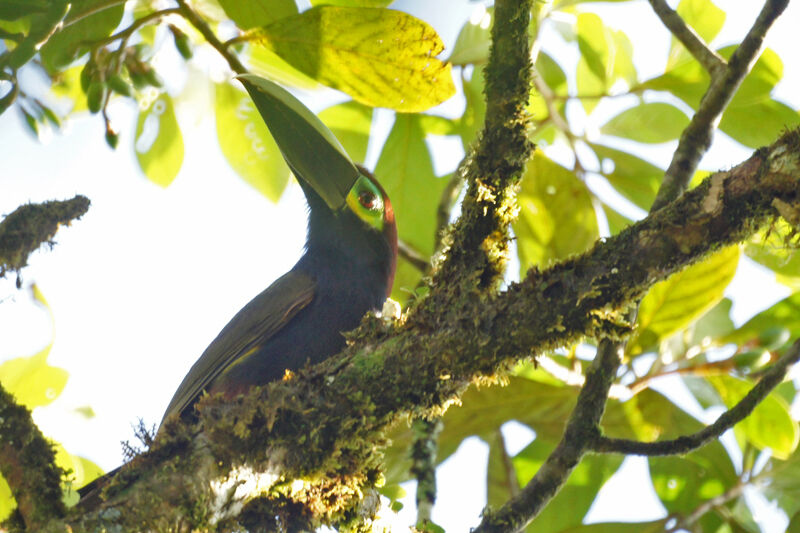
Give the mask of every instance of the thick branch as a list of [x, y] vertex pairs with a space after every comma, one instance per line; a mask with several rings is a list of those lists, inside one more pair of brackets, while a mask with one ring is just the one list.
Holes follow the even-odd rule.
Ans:
[[706, 70], [710, 75], [714, 76], [727, 65], [725, 60], [709, 47], [697, 33], [682, 19], [680, 15], [669, 6], [665, 0], [649, 0], [654, 11], [669, 30], [684, 46]]
[[51, 242], [60, 224], [68, 224], [73, 220], [78, 219], [86, 213], [91, 202], [85, 197], [79, 195], [70, 200], [64, 201], [50, 201], [39, 204], [31, 204], [23, 205], [7, 216], [0, 224], [0, 277], [4, 275], [6, 271], [18, 271], [27, 265], [28, 256], [42, 244]]
[[698, 448], [719, 437], [723, 433], [748, 416], [755, 408], [778, 385], [783, 381], [790, 366], [800, 360], [800, 340], [793, 344], [786, 354], [771, 366], [763, 375], [760, 381], [733, 407], [721, 415], [714, 423], [695, 433], [670, 440], [654, 442], [642, 442], [623, 439], [618, 439], [600, 436], [589, 446], [593, 451], [605, 453], [619, 453], [651, 456], [658, 455], [670, 455], [685, 454]]
[[42, 434], [32, 420], [30, 410], [16, 403], [13, 397], [0, 386], [0, 472], [7, 482], [16, 500], [18, 512], [28, 530], [35, 531], [51, 520], [62, 517], [67, 513], [61, 498], [60, 482], [65, 473], [55, 463], [55, 454], [52, 446]]
[[668, 203], [686, 189], [702, 156], [707, 152], [711, 144], [714, 130], [722, 113], [730, 102], [760, 51], [766, 33], [772, 24], [788, 5], [788, 0], [767, 0], [760, 14], [745, 38], [731, 57], [726, 68], [713, 75], [710, 85], [689, 125], [682, 133], [679, 145], [675, 152], [653, 205], [653, 209], [657, 209]]
[[[461, 393], [475, 377], [491, 375], [532, 354], [586, 337], [618, 337], [626, 332], [625, 309], [639, 299], [649, 286], [725, 245], [743, 240], [778, 215], [772, 201], [800, 206], [800, 132], [794, 131], [732, 170], [715, 174], [680, 199], [581, 255], [541, 272], [533, 270], [524, 281], [499, 294], [476, 298], [469, 295], [441, 314], [428, 313], [434, 321], [424, 324], [410, 321], [396, 328], [370, 319], [351, 339], [354, 344], [343, 353], [280, 383], [274, 383], [231, 404], [211, 398], [201, 403], [201, 426], [193, 429], [168, 424], [154, 451], [125, 472], [124, 494], [113, 488], [105, 505], [119, 509], [118, 519], [148, 524], [211, 520], [212, 512], [235, 517], [237, 495], [219, 489], [240, 480], [245, 467], [265, 474], [265, 487], [283, 486], [291, 479], [304, 479], [308, 486], [291, 494], [295, 505], [314, 510], [314, 495], [336, 493], [341, 509], [317, 517], [319, 521], [337, 520], [335, 513], [352, 506], [377, 476], [379, 461], [375, 446], [389, 425], [404, 413], [436, 414]], [[70, 522], [76, 527], [108, 526], [108, 516], [89, 513]], [[197, 506], [181, 507], [188, 501], [223, 502], [198, 517]], [[603, 356], [595, 373], [605, 375], [616, 358], [614, 353]], [[605, 399], [604, 378], [598, 387], [587, 385], [583, 394]], [[567, 447], [561, 460], [567, 468], [579, 454]], [[159, 507], [144, 506], [148, 514], [137, 513], [135, 504], [156, 499]], [[589, 425], [576, 423], [571, 431], [583, 435]], [[597, 416], [576, 415], [575, 419], [593, 421]], [[202, 427], [202, 438], [192, 437]]]

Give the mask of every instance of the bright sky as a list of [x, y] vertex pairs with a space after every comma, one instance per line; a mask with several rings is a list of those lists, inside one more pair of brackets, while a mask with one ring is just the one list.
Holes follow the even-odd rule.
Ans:
[[[164, 191], [148, 182], [139, 172], [131, 147], [135, 109], [121, 104], [111, 111], [122, 134], [119, 151], [111, 152], [102, 140], [104, 128], [99, 117], [79, 116], [70, 121], [67, 133], [50, 137], [45, 148], [26, 134], [17, 113], [0, 115], [0, 157], [4, 169], [0, 213], [8, 213], [24, 202], [68, 198], [79, 192], [92, 199], [92, 207], [83, 220], [59, 232], [55, 249], [35, 253], [23, 275], [25, 285], [36, 282], [54, 310], [56, 338], [49, 362], [71, 373], [64, 392], [52, 406], [35, 411], [35, 418], [46, 433], [64, 444], [70, 452], [88, 457], [108, 470], [121, 463], [120, 441], [132, 438], [131, 425], [140, 417], [155, 425], [187, 369], [232, 315], [276, 277], [291, 268], [301, 252], [305, 231], [305, 207], [299, 187], [291, 186], [279, 204], [274, 207], [232, 173], [216, 144], [213, 116], [189, 116], [190, 107], [178, 108], [186, 150], [183, 167], [174, 184]], [[439, 469], [440, 501], [433, 519], [451, 531], [465, 531], [476, 524], [484, 502], [486, 446], [473, 437]], [[0, 280], [0, 360], [32, 354], [48, 343], [50, 327], [47, 315], [31, 302], [28, 291], [15, 291], [12, 280]], [[642, 79], [661, 72], [666, 58], [666, 32], [644, 1], [611, 4], [586, 4], [603, 11], [607, 24], [621, 14], [637, 23], [624, 26], [635, 45], [635, 62]], [[633, 459], [608, 485], [591, 515], [592, 521], [623, 517], [634, 520], [664, 516], [663, 509], [645, 490], [631, 490], [633, 476], [646, 474], [646, 462]], [[784, 80], [774, 92], [781, 100], [800, 108], [800, 69], [786, 58], [797, 57], [797, 24], [800, 19], [800, 7], [795, 1], [769, 34], [768, 42], [785, 60]], [[734, 312], [739, 323], [788, 292], [745, 262], [730, 292], [739, 296]], [[480, 3], [462, 0], [439, 3], [417, 0], [393, 4], [431, 22], [451, 49], [461, 24]], [[739, 40], [760, 8], [762, 2], [716, 1], [730, 15], [716, 46]], [[746, 158], [751, 152], [719, 134], [713, 150], [703, 161], [703, 168], [726, 168]], [[443, 155], [436, 163], [437, 171], [448, 172], [461, 156], [459, 141], [431, 141]], [[550, 26], [542, 34], [544, 48], [573, 66], [576, 58]], [[512, 453], [524, 447], [533, 435], [517, 423], [505, 427]], [[619, 108], [600, 109], [585, 122], [587, 131], [594, 131]], [[656, 146], [647, 154], [665, 167], [675, 143]], [[97, 415], [87, 420], [74, 409], [90, 405]], [[413, 522], [413, 505], [407, 504], [401, 517], [407, 525]], [[368, 152], [367, 165], [375, 165], [380, 142]], [[550, 155], [565, 162], [569, 155], [555, 146]], [[641, 502], [631, 506], [631, 492], [645, 495]], [[315, 110], [320, 108], [313, 96], [303, 98]], [[461, 104], [456, 101], [445, 105], [458, 114]], [[767, 280], [754, 292], [753, 279]], [[388, 133], [386, 122], [375, 125]]]

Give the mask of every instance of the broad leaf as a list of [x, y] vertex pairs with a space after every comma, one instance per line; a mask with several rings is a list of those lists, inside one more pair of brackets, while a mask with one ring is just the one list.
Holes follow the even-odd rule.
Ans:
[[352, 7], [385, 7], [392, 3], [395, 0], [310, 0], [311, 6], [326, 5]]
[[526, 170], [518, 197], [520, 212], [518, 219], [514, 226], [522, 276], [533, 265], [546, 265], [550, 262], [565, 258], [572, 254], [583, 252], [598, 238], [599, 234], [596, 217], [588, 189], [572, 172], [549, 159], [540, 151], [536, 151]]
[[[601, 17], [593, 13], [580, 13], [577, 18], [576, 30], [578, 43], [581, 54], [577, 65], [576, 78], [577, 88], [579, 96], [592, 96], [604, 94], [611, 85], [614, 62], [614, 50], [615, 46], [613, 33], [603, 24]], [[597, 100], [593, 98], [583, 98], [580, 100], [589, 114], [597, 104]]]
[[[723, 342], [731, 342], [739, 344], [754, 343], [758, 346], [764, 345], [761, 339], [762, 335], [770, 330], [785, 329], [788, 333], [781, 335], [787, 339], [794, 339], [800, 336], [800, 293], [796, 293], [778, 302], [771, 307], [759, 313], [735, 331], [723, 338]], [[780, 346], [767, 346], [772, 350]]]
[[295, 0], [219, 0], [220, 4], [226, 13], [237, 25], [241, 29], [245, 30], [259, 26], [263, 26], [280, 19], [297, 14], [298, 10]]
[[601, 133], [625, 138], [644, 143], [661, 143], [677, 139], [689, 123], [689, 119], [683, 111], [668, 103], [652, 102], [654, 103], [643, 103], [623, 111], [608, 121], [601, 129]]
[[484, 124], [486, 105], [483, 92], [484, 88], [484, 74], [482, 66], [477, 65], [473, 68], [470, 79], [464, 81], [463, 87], [466, 104], [465, 110], [461, 118], [461, 124], [460, 133], [465, 151], [469, 149], [470, 144], [476, 139], [478, 133], [482, 128]]
[[16, 502], [6, 480], [0, 474], [0, 522], [6, 519], [16, 507]]
[[170, 185], [177, 175], [181, 167], [184, 154], [184, 147], [181, 132], [175, 114], [172, 99], [168, 94], [162, 93], [146, 110], [140, 111], [137, 122], [134, 148], [140, 167], [150, 181], [162, 187], [166, 187]]
[[483, 64], [487, 61], [489, 56], [491, 24], [493, 19], [493, 8], [489, 8], [484, 13], [482, 17], [473, 17], [466, 21], [459, 34], [448, 61], [455, 65], [462, 65], [479, 63]]
[[[558, 63], [550, 56], [544, 52], [540, 52], [535, 63], [535, 67], [538, 74], [554, 94], [562, 97], [567, 95], [567, 83], [566, 74]], [[533, 89], [531, 92], [527, 108], [528, 111], [535, 120], [541, 121], [549, 117], [549, 112], [545, 100], [537, 90]], [[558, 100], [555, 105], [559, 112], [563, 116], [566, 101]]]
[[[726, 16], [725, 12], [708, 0], [681, 0], [676, 10], [681, 17], [706, 43], [710, 43], [719, 32], [724, 24]], [[671, 42], [667, 64], [667, 71], [679, 63], [686, 60], [690, 54], [673, 35]]]
[[501, 430], [498, 428], [485, 438], [489, 448], [489, 453], [487, 469], [487, 504], [492, 507], [497, 508], [510, 499], [520, 487], [515, 468], [511, 457], [508, 456]]
[[[797, 422], [793, 420], [789, 412], [789, 406], [784, 399], [772, 392], [760, 403], [756, 407], [751, 414], [735, 427], [747, 441], [759, 449], [770, 448], [774, 456], [780, 459], [787, 459], [796, 449], [800, 435]], [[720, 395], [726, 405], [730, 408], [743, 398], [753, 387], [752, 383], [729, 376], [712, 376], [707, 378]]]
[[423, 111], [448, 99], [455, 91], [449, 65], [435, 58], [443, 49], [442, 40], [428, 24], [405, 13], [386, 9], [318, 6], [300, 14], [283, 19], [248, 34], [246, 39], [267, 47], [305, 74], [320, 82], [349, 94], [356, 100], [368, 105], [386, 107], [405, 112]]
[[[607, 454], [603, 455], [587, 455], [576, 466], [559, 492], [526, 529], [526, 531], [540, 533], [556, 533], [580, 525], [602, 486], [617, 470], [622, 462], [623, 457], [619, 455]], [[518, 474], [519, 483], [522, 487], [531, 480], [556, 445], [538, 438], [513, 458], [513, 464]]]
[[372, 119], [372, 108], [354, 101], [350, 101], [330, 107], [319, 113], [319, 118], [331, 130], [353, 160], [357, 162], [364, 162], [366, 155]]
[[602, 174], [620, 194], [642, 209], [648, 210], [654, 200], [664, 174], [664, 170], [636, 156], [620, 150], [598, 144], [590, 144], [601, 163], [603, 169]]
[[110, 35], [119, 24], [124, 13], [124, 2], [109, 2], [105, 0], [73, 0], [71, 8], [65, 20], [62, 28], [49, 38], [40, 51], [42, 62], [49, 71], [54, 72], [66, 66], [87, 50], [86, 43], [104, 38]]
[[792, 237], [794, 228], [782, 218], [774, 222], [770, 228], [758, 232], [745, 244], [744, 251], [747, 256], [777, 273], [789, 278], [800, 278], [800, 250], [796, 234]]
[[268, 129], [247, 93], [226, 83], [215, 85], [215, 110], [217, 135], [221, 150], [229, 163], [241, 178], [273, 202], [278, 202], [288, 182], [290, 171]]
[[734, 276], [739, 259], [740, 251], [738, 246], [731, 246], [713, 254], [701, 262], [691, 266], [652, 287], [642, 301], [639, 310], [636, 327], [636, 331], [627, 348], [629, 354], [636, 354], [651, 348], [663, 339], [682, 329], [711, 308], [722, 299], [724, 291]]

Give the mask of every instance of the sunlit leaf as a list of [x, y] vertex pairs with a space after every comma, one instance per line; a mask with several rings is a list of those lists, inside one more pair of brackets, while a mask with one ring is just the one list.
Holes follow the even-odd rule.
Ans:
[[[666, 530], [667, 519], [648, 522], [618, 522], [596, 523], [583, 525], [583, 524], [561, 530], [560, 533], [660, 533]], [[613, 1], [628, 1], [626, 0], [610, 0]], [[597, 1], [595, 0], [583, 0], [586, 1]]]
[[465, 110], [461, 118], [461, 134], [462, 140], [465, 150], [469, 148], [470, 144], [475, 140], [484, 123], [486, 107], [483, 91], [484, 87], [484, 74], [482, 66], [477, 65], [473, 68], [470, 79], [464, 82], [463, 86], [466, 103]]
[[[491, 23], [493, 18], [493, 7], [483, 11], [483, 16], [474, 16], [467, 20], [459, 33], [448, 61], [455, 65], [464, 65], [472, 63], [485, 63], [489, 56]], [[474, 8], [477, 10], [482, 8], [482, 6]]]
[[356, 100], [368, 105], [386, 107], [405, 112], [418, 112], [429, 108], [449, 98], [455, 91], [449, 65], [435, 58], [443, 49], [443, 43], [433, 28], [422, 21], [402, 12], [385, 9], [319, 6], [294, 16], [288, 17], [249, 33], [245, 38], [269, 48], [298, 69], [318, 81], [347, 93]]
[[105, 0], [72, 0], [72, 5], [62, 28], [53, 35], [42, 47], [40, 51], [42, 62], [48, 70], [54, 72], [67, 65], [77, 58], [79, 54], [88, 50], [87, 43], [101, 39], [111, 34], [121, 21], [125, 7], [123, 2], [109, 2]]
[[622, 30], [612, 30], [615, 49], [614, 66], [613, 71], [614, 79], [621, 79], [625, 81], [629, 87], [635, 85], [638, 80], [636, 68], [633, 62], [633, 46], [627, 35]]
[[654, 200], [664, 174], [664, 170], [638, 157], [623, 151], [597, 144], [590, 144], [602, 164], [602, 173], [615, 189], [626, 198], [641, 208], [647, 211]]
[[85, 458], [75, 455], [70, 454], [61, 444], [55, 443], [55, 464], [68, 472], [69, 485], [65, 495], [66, 505], [73, 505], [77, 503], [79, 499], [77, 488], [81, 487], [104, 473], [103, 469], [93, 462]]
[[487, 470], [487, 505], [497, 508], [507, 501], [514, 495], [514, 491], [519, 488], [516, 472], [511, 458], [508, 454], [499, 428], [485, 438], [489, 446], [489, 452]]
[[689, 119], [683, 111], [668, 103], [655, 102], [651, 103], [643, 103], [623, 111], [611, 119], [601, 128], [601, 133], [629, 139], [644, 143], [661, 143], [679, 138], [681, 133], [689, 123]]
[[311, 6], [326, 5], [350, 7], [385, 7], [392, 3], [393, 0], [310, 0]]
[[236, 88], [229, 84], [218, 84], [215, 88], [215, 110], [217, 135], [221, 150], [229, 163], [241, 178], [265, 196], [274, 202], [280, 198], [288, 182], [290, 171], [268, 129], [247, 93]]
[[[553, 499], [525, 530], [530, 532], [555, 533], [580, 525], [602, 486], [616, 471], [622, 462], [623, 457], [619, 455], [586, 455], [572, 471], [564, 485]], [[517, 472], [520, 485], [524, 486], [536, 473], [555, 447], [555, 443], [536, 439], [512, 459]]]
[[[555, 96], [567, 96], [567, 85], [566, 74], [558, 63], [550, 56], [544, 52], [540, 52], [535, 63], [535, 67], [538, 74]], [[538, 91], [534, 88], [531, 92], [528, 104], [527, 110], [535, 120], [543, 120], [549, 116], [549, 112], [545, 100]], [[560, 114], [564, 115], [564, 108], [567, 100], [556, 100], [554, 103]]]
[[655, 345], [661, 340], [682, 329], [711, 308], [722, 299], [724, 291], [734, 276], [738, 263], [740, 251], [738, 246], [731, 246], [713, 254], [701, 262], [691, 266], [654, 285], [641, 302], [637, 320], [636, 331], [628, 346], [628, 353], [636, 354]]
[[220, 4], [228, 16], [236, 23], [239, 28], [244, 30], [259, 26], [262, 26], [291, 15], [297, 14], [298, 10], [295, 0], [219, 0]]
[[597, 221], [590, 195], [585, 185], [570, 171], [549, 159], [540, 151], [536, 151], [525, 172], [518, 198], [520, 209], [519, 217], [514, 226], [522, 276], [533, 265], [546, 265], [551, 261], [561, 259], [586, 250], [599, 236]]
[[758, 338], [765, 331], [771, 328], [786, 328], [789, 332], [788, 338], [797, 338], [800, 334], [800, 291], [778, 302], [771, 307], [757, 314], [735, 331], [725, 337], [722, 341], [740, 344], [758, 342]]
[[787, 514], [794, 515], [800, 512], [800, 451], [796, 451], [786, 460], [772, 459], [770, 471], [765, 479], [769, 482], [764, 484], [762, 489], [766, 497], [778, 503]]
[[248, 59], [252, 73], [262, 76], [289, 86], [307, 89], [317, 89], [322, 86], [319, 82], [299, 70], [287, 62], [274, 52], [262, 46], [247, 46], [244, 54]]
[[800, 247], [796, 236], [792, 238], [793, 227], [781, 218], [774, 222], [771, 228], [757, 232], [745, 245], [744, 250], [746, 255], [777, 273], [787, 277], [800, 278]]
[[181, 167], [184, 154], [183, 140], [175, 114], [172, 99], [166, 93], [162, 93], [151, 105], [147, 110], [140, 111], [137, 121], [135, 140], [135, 149], [137, 160], [142, 170], [150, 181], [162, 187], [170, 185], [177, 175]]
[[[762, 402], [758, 404], [750, 415], [741, 422], [735, 426], [751, 444], [760, 449], [770, 448], [774, 456], [780, 459], [787, 459], [796, 449], [800, 435], [797, 422], [793, 420], [789, 412], [789, 407], [785, 400], [775, 393], [771, 393]], [[726, 405], [730, 408], [743, 398], [752, 389], [753, 384], [747, 381], [728, 376], [712, 376], [707, 378], [720, 395]]]
[[[719, 32], [724, 24], [726, 16], [725, 12], [708, 0], [681, 0], [676, 10], [681, 17], [706, 43], [710, 43]], [[680, 62], [687, 59], [689, 53], [673, 35], [671, 42], [667, 64], [667, 71]]]
[[329, 127], [353, 160], [357, 162], [363, 162], [366, 156], [372, 119], [372, 108], [354, 101], [350, 101], [330, 107], [319, 113], [319, 117], [325, 125]]
[[632, 220], [618, 212], [606, 204], [602, 204], [603, 210], [606, 217], [611, 235], [615, 235], [631, 224]]
[[3, 476], [0, 474], [0, 522], [4, 521], [16, 507], [16, 502], [12, 494], [11, 490]]

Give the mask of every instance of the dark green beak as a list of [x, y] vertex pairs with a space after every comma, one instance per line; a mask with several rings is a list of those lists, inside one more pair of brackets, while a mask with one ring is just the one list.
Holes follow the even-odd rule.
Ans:
[[313, 187], [331, 209], [336, 210], [343, 206], [350, 190], [359, 176], [358, 170], [332, 132], [320, 121], [318, 117], [287, 91], [273, 82], [251, 74], [243, 74], [235, 77], [240, 80], [248, 92], [281, 151], [288, 165], [297, 178], [303, 180]]

